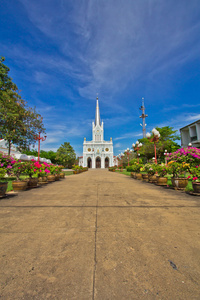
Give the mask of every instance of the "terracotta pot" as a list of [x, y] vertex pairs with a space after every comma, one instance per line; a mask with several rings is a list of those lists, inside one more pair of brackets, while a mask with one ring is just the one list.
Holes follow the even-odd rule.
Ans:
[[12, 181], [13, 190], [18, 192], [26, 190], [28, 182], [29, 181]]
[[192, 182], [194, 193], [200, 193], [200, 182]]
[[163, 177], [157, 176], [157, 185], [164, 186], [168, 185], [167, 184], [168, 178], [167, 177]]
[[142, 178], [144, 181], [148, 181], [148, 174], [142, 174]]
[[38, 183], [41, 184], [47, 184], [48, 183], [47, 176], [42, 176], [44, 177], [38, 177]]
[[120, 169], [120, 172], [123, 172], [123, 169]]
[[74, 169], [73, 174], [77, 174], [77, 170], [76, 172]]
[[60, 174], [55, 174], [55, 181], [56, 181], [60, 180]]
[[153, 174], [155, 175], [152, 175], [148, 174], [148, 181], [152, 183], [156, 183], [157, 181], [157, 175]]
[[8, 184], [8, 182], [0, 182], [0, 196], [5, 196]]
[[[60, 173], [60, 178], [63, 178], [61, 179], [65, 178], [65, 173], [63, 172]], [[85, 169], [84, 171], [86, 171]]]
[[185, 187], [186, 187], [188, 183], [188, 179], [186, 178], [171, 178], [172, 184], [175, 188], [180, 189], [185, 189]]
[[136, 178], [135, 174], [137, 174], [135, 172], [131, 172], [131, 177], [135, 179]]
[[28, 182], [27, 183], [28, 188], [38, 187], [37, 186], [38, 182], [38, 178], [29, 178]]
[[46, 176], [48, 177], [47, 178], [48, 182], [54, 182], [55, 180], [55, 175], [51, 174]]
[[136, 179], [141, 180], [142, 178], [142, 174], [140, 173], [135, 173]]

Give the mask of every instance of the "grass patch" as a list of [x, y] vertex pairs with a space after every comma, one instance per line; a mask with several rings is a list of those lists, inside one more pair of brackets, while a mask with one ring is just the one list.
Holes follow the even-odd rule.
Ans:
[[129, 172], [125, 170], [124, 169], [122, 173], [120, 170], [117, 170], [115, 171], [121, 174], [128, 175], [126, 176], [131, 176], [131, 172]]
[[65, 175], [66, 176], [73, 175], [73, 171], [64, 171]]

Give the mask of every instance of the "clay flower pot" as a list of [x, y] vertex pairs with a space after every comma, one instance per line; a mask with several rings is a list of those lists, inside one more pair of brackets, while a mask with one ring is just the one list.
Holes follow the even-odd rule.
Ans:
[[25, 191], [27, 187], [28, 183], [28, 181], [12, 181], [12, 186], [14, 191], [18, 192]]
[[142, 174], [142, 178], [144, 181], [148, 181], [148, 174]]
[[[65, 173], [63, 172], [60, 173], [60, 177], [61, 179], [65, 178]], [[84, 171], [86, 171], [85, 169]]]
[[55, 181], [56, 181], [60, 180], [60, 174], [55, 174]]
[[164, 186], [168, 185], [167, 184], [168, 178], [166, 177], [162, 177], [158, 176], [157, 179], [157, 185]]
[[148, 181], [152, 183], [156, 183], [157, 181], [157, 176], [155, 174], [153, 175], [148, 174]]
[[185, 189], [185, 187], [186, 187], [188, 183], [188, 179], [186, 178], [173, 178], [172, 176], [171, 180], [173, 187], [179, 189]]
[[135, 172], [131, 172], [131, 177], [135, 179], [136, 178], [135, 174], [137, 174]]
[[41, 176], [43, 177], [38, 177], [38, 183], [42, 185], [43, 184], [47, 184], [48, 183], [47, 176]]
[[194, 193], [199, 193], [200, 195], [200, 182], [192, 182]]
[[48, 177], [47, 178], [48, 182], [54, 182], [55, 180], [55, 175], [51, 174], [46, 176]]
[[38, 178], [29, 178], [28, 183], [27, 181], [27, 186], [28, 188], [32, 188], [37, 187], [38, 182]]
[[0, 196], [5, 196], [8, 184], [8, 182], [0, 182]]
[[137, 173], [136, 174], [135, 173], [136, 179], [141, 180], [142, 178], [142, 174], [141, 173]]

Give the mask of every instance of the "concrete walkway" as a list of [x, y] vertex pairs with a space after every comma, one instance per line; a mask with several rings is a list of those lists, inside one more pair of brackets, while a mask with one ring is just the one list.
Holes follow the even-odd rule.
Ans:
[[115, 299], [123, 300], [128, 299], [200, 299], [200, 197], [194, 197], [179, 191], [169, 190], [136, 180], [121, 174], [109, 172], [105, 170], [91, 170], [81, 174], [69, 176], [64, 180], [0, 200], [0, 299], [96, 299], [100, 300]]

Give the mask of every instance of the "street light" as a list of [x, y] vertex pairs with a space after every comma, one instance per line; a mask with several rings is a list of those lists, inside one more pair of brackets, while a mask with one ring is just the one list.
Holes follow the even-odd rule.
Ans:
[[165, 164], [167, 167], [167, 158], [169, 155], [169, 154], [166, 149], [164, 153], [165, 157]]
[[138, 141], [137, 140], [135, 145], [133, 142], [132, 147], [135, 148], [133, 149], [137, 151], [137, 155], [138, 165], [139, 163], [139, 158], [140, 154], [138, 152], [141, 147], [142, 147], [142, 143], [138, 143], [140, 142]]
[[132, 151], [128, 148], [124, 151], [127, 155], [128, 159], [128, 167], [129, 165], [129, 156]]
[[157, 163], [156, 148], [156, 143], [159, 139], [160, 138], [160, 134], [159, 131], [154, 128], [153, 128], [152, 132], [153, 136], [152, 137], [150, 133], [145, 134], [147, 135], [146, 136], [149, 140], [151, 137], [151, 142], [154, 142], [155, 160], [156, 165]]
[[42, 132], [39, 132], [39, 135], [34, 137], [34, 138], [37, 142], [38, 139], [38, 163], [40, 160], [39, 161], [40, 154], [40, 141], [45, 141], [47, 136], [41, 137], [40, 134]]

